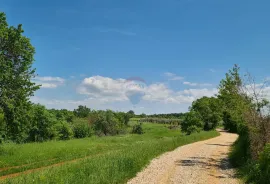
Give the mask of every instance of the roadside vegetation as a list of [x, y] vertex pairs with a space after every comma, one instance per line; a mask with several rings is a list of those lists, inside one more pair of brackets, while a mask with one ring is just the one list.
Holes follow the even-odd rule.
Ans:
[[[68, 140], [66, 141], [52, 141], [41, 143], [13, 144], [15, 143], [5, 144], [1, 147], [0, 164], [0, 174], [2, 178], [10, 174], [26, 171], [31, 171], [28, 173], [23, 173], [15, 177], [4, 179], [1, 183], [123, 183], [135, 176], [137, 172], [141, 170], [149, 161], [162, 153], [172, 150], [179, 146], [197, 141], [211, 138], [219, 134], [215, 131], [203, 132], [189, 136], [182, 134], [179, 129], [169, 129], [167, 125], [148, 123], [141, 124], [144, 134], [130, 134], [113, 136], [101, 137], [94, 136], [90, 138]], [[138, 123], [130, 122], [130, 129]], [[32, 170], [30, 169], [42, 168], [42, 170]], [[53, 166], [47, 168], [44, 166]]]
[[230, 155], [230, 159], [233, 165], [238, 168], [239, 174], [243, 179], [245, 183], [269, 184], [270, 180], [270, 111], [269, 103], [266, 99], [267, 94], [263, 91], [269, 89], [267, 86], [267, 81], [260, 83], [256, 83], [255, 79], [249, 74], [247, 74], [241, 78], [239, 73], [240, 69], [236, 64], [226, 75], [225, 79], [221, 80], [218, 93], [216, 97], [204, 97], [193, 102], [190, 108], [190, 112], [185, 115], [185, 118], [181, 124], [182, 131], [189, 134], [203, 130], [210, 130], [215, 128], [222, 123], [225, 129], [233, 133], [238, 133], [239, 137], [233, 147]]

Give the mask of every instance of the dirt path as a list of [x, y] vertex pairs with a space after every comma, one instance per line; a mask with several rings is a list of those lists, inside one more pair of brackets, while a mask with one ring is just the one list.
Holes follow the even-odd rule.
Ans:
[[153, 160], [151, 162], [142, 172], [138, 173], [136, 177], [129, 181], [128, 184], [177, 184], [224, 184], [237, 184], [241, 182], [235, 177], [235, 172], [230, 166], [228, 159], [228, 155], [230, 147], [237, 138], [237, 135], [224, 132], [220, 131], [221, 135], [218, 137], [204, 141], [198, 142], [180, 147], [175, 150], [171, 152], [168, 152]]

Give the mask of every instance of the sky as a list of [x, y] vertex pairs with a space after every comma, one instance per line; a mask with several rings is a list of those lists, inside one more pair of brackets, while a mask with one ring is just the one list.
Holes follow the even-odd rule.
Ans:
[[270, 76], [270, 10], [270, 1], [266, 0], [135, 0], [49, 0], [45, 1], [29, 0], [0, 0], [0, 10], [6, 13], [9, 25], [22, 24], [25, 31], [24, 35], [30, 38], [32, 44], [36, 50], [34, 66], [38, 75], [34, 81], [42, 86], [31, 99], [33, 102], [42, 104], [49, 108], [59, 108], [73, 109], [80, 105], [85, 105], [93, 109], [110, 109], [120, 111], [133, 110], [137, 113], [165, 113], [186, 112], [193, 101], [203, 96], [212, 96], [216, 94], [219, 81], [224, 77], [226, 72], [236, 64], [240, 66], [243, 73], [248, 71], [259, 81]]

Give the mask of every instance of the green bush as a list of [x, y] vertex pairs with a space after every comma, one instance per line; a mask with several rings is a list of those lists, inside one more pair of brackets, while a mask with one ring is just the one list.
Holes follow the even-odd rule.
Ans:
[[114, 135], [122, 133], [126, 132], [125, 131], [126, 127], [125, 123], [121, 117], [120, 119], [118, 114], [117, 116], [117, 113], [112, 112], [114, 111], [106, 110], [108, 111], [100, 112], [97, 115], [97, 117], [93, 123], [93, 129], [95, 130], [96, 134], [100, 136], [105, 135], [105, 136], [110, 135]]
[[44, 106], [40, 105], [33, 105], [31, 111], [31, 113], [29, 121], [31, 122], [31, 126], [29, 131], [28, 140], [29, 141], [36, 141], [40, 142], [52, 139], [54, 136], [54, 132], [53, 127], [55, 123], [56, 125], [56, 120], [55, 116], [48, 111]]
[[77, 123], [73, 125], [73, 129], [74, 135], [75, 138], [79, 138], [90, 137], [91, 135], [91, 127], [86, 123]]
[[4, 142], [6, 137], [6, 131], [5, 133], [6, 125], [6, 124], [4, 120], [4, 115], [1, 110], [0, 108], [0, 144]]
[[181, 125], [181, 130], [189, 135], [192, 133], [197, 132], [198, 132], [203, 129], [203, 122], [200, 118], [199, 114], [198, 113], [194, 111], [190, 111], [190, 112], [186, 114], [185, 118]]
[[131, 133], [134, 134], [143, 134], [144, 133], [143, 130], [141, 122], [140, 124], [137, 124], [133, 126]]
[[259, 180], [260, 184], [269, 184], [270, 180], [270, 144], [266, 145], [264, 150], [261, 154], [259, 159], [259, 163], [258, 167], [260, 171], [260, 178]]
[[234, 119], [231, 114], [227, 112], [223, 112], [223, 119], [224, 125], [224, 129], [230, 131], [228, 132], [237, 133], [237, 121], [235, 120]]
[[69, 124], [66, 122], [61, 122], [59, 123], [58, 123], [55, 125], [56, 135], [55, 137], [58, 139], [63, 140], [67, 140], [72, 138], [73, 136], [73, 132], [71, 127], [70, 124]]
[[250, 158], [250, 147], [248, 139], [248, 136], [240, 136], [234, 144], [230, 153], [229, 157], [231, 162], [234, 167], [240, 167], [246, 164]]

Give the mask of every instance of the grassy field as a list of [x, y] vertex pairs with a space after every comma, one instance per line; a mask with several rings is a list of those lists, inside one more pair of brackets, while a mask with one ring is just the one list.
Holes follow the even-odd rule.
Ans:
[[[111, 183], [123, 183], [135, 176], [137, 172], [141, 170], [144, 166], [148, 164], [151, 159], [163, 153], [174, 149], [179, 146], [201, 140], [207, 139], [218, 135], [216, 131], [204, 132], [187, 136], [180, 133], [179, 129], [169, 129], [167, 125], [144, 123], [143, 128], [145, 132], [143, 135], [133, 135], [129, 134], [111, 137], [95, 137], [83, 139], [77, 139], [66, 141], [54, 141], [42, 143], [32, 143], [19, 145], [11, 144], [6, 144], [0, 147], [0, 183], [66, 183], [64, 184], [73, 183], [98, 183], [102, 184]], [[5, 176], [11, 177], [4, 180]]]

